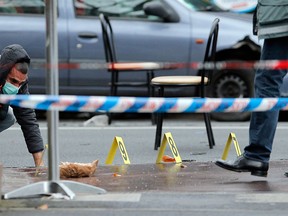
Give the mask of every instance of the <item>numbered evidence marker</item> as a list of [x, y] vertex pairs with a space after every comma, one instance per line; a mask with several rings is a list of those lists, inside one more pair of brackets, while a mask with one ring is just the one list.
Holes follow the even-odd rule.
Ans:
[[111, 147], [108, 155], [106, 159], [105, 165], [106, 164], [112, 164], [113, 161], [118, 147], [121, 154], [122, 158], [124, 162], [124, 164], [130, 164], [130, 160], [129, 159], [128, 154], [125, 147], [124, 142], [121, 137], [115, 136]]
[[158, 154], [157, 158], [156, 163], [161, 163], [163, 155], [164, 155], [165, 150], [167, 142], [168, 142], [171, 151], [175, 159], [176, 163], [182, 163], [182, 159], [181, 159], [180, 155], [173, 138], [171, 133], [169, 132], [168, 132], [164, 134], [163, 138]]
[[230, 149], [231, 143], [232, 141], [234, 144], [234, 145], [236, 152], [237, 156], [240, 156], [241, 155], [241, 151], [239, 145], [235, 134], [234, 133], [230, 133], [227, 140], [222, 156], [222, 160], [226, 160]]

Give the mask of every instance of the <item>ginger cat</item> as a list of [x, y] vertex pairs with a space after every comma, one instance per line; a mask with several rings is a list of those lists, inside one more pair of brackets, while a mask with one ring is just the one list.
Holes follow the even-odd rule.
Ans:
[[60, 171], [60, 178], [75, 178], [88, 177], [92, 176], [95, 172], [98, 164], [98, 160], [96, 160], [91, 163], [77, 163], [65, 162], [61, 162], [60, 167], [59, 165]]

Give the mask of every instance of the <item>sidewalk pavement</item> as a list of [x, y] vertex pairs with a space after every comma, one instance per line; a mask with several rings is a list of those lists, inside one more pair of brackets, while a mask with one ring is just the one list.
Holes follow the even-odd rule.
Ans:
[[[196, 194], [212, 194], [216, 195], [231, 194], [271, 194], [278, 195], [282, 202], [288, 202], [288, 196], [283, 199], [283, 194], [288, 194], [288, 178], [284, 176], [284, 172], [288, 169], [288, 160], [271, 161], [268, 177], [264, 178], [252, 176], [248, 173], [238, 173], [225, 170], [217, 166], [212, 162], [186, 162], [181, 165], [173, 163], [121, 165], [108, 165], [98, 166], [94, 176], [85, 178], [67, 179], [70, 181], [74, 181], [98, 187], [107, 190], [105, 194], [93, 196], [89, 194], [76, 194], [75, 201], [59, 200], [56, 202], [47, 195], [37, 198], [28, 198], [0, 200], [0, 212], [7, 212], [17, 209], [35, 209], [48, 208], [52, 209], [83, 208], [97, 207], [104, 208], [99, 204], [103, 201], [119, 199], [127, 200], [137, 199], [136, 194], [143, 194], [148, 193], [156, 196], [160, 194], [175, 194], [169, 197], [177, 203], [177, 195], [189, 194], [192, 196]], [[48, 181], [48, 172], [47, 168], [43, 168], [39, 174], [35, 176], [36, 168], [14, 168], [4, 167], [2, 171], [2, 195], [30, 184], [43, 181]], [[265, 197], [272, 203], [278, 198], [272, 197]], [[106, 202], [105, 207], [108, 207]]]

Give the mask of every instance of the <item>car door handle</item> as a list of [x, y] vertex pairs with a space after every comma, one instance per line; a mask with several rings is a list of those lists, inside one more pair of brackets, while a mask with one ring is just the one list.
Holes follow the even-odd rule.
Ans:
[[82, 32], [78, 34], [78, 38], [79, 37], [83, 39], [93, 39], [98, 38], [98, 35], [96, 33], [90, 32]]

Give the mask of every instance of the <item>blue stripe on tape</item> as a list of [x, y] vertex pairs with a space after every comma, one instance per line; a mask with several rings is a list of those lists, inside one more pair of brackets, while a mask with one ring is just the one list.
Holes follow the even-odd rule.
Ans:
[[81, 102], [77, 101], [78, 102], [73, 102], [75, 103], [71, 104], [64, 109], [63, 111], [74, 112], [78, 112], [81, 107], [85, 104], [85, 102]]
[[230, 99], [225, 98], [227, 99], [222, 99], [221, 103], [215, 110], [215, 112], [222, 112], [231, 107], [232, 106], [233, 106], [235, 99], [231, 98], [232, 99], [228, 98]]
[[87, 102], [89, 98], [90, 97], [84, 96], [77, 96], [76, 101], [73, 103], [67, 106], [64, 111], [72, 111], [76, 112], [80, 110], [80, 108], [84, 106]]
[[48, 110], [48, 109], [53, 102], [51, 101], [43, 101], [45, 102], [38, 103], [35, 107], [35, 109], [44, 110]]
[[288, 105], [288, 103], [287, 99], [281, 98], [280, 97], [275, 105], [272, 109], [273, 110], [279, 110], [283, 108]]
[[[57, 96], [47, 96], [46, 100], [42, 102], [39, 102], [35, 107], [35, 109], [45, 110], [49, 110], [50, 105], [56, 102], [59, 102], [59, 97]], [[24, 98], [23, 99], [24, 101]]]
[[195, 112], [200, 108], [202, 107], [204, 103], [203, 102], [204, 99], [200, 100], [198, 99], [194, 99], [192, 103], [184, 112]]
[[163, 103], [155, 112], [166, 112], [170, 110], [172, 108], [177, 104], [177, 98], [165, 98], [164, 102]]
[[109, 112], [111, 108], [113, 108], [118, 102], [119, 101], [119, 97], [111, 97], [113, 96], [109, 97], [109, 100], [106, 100], [103, 105], [98, 108], [97, 111], [105, 111]]
[[125, 111], [126, 113], [130, 112], [134, 112], [137, 111], [145, 106], [147, 102], [147, 98], [137, 97], [136, 99], [135, 97], [135, 101], [134, 103], [130, 108]]
[[9, 104], [14, 106], [21, 107], [21, 103], [24, 99], [24, 101], [28, 101], [29, 99], [29, 95], [15, 95], [16, 98], [15, 98], [11, 100], [10, 100]]
[[260, 98], [256, 99], [254, 98], [252, 101], [251, 99], [245, 108], [244, 108], [242, 112], [249, 111], [252, 109], [254, 110], [255, 109], [261, 104], [262, 100], [263, 99], [258, 99]]

